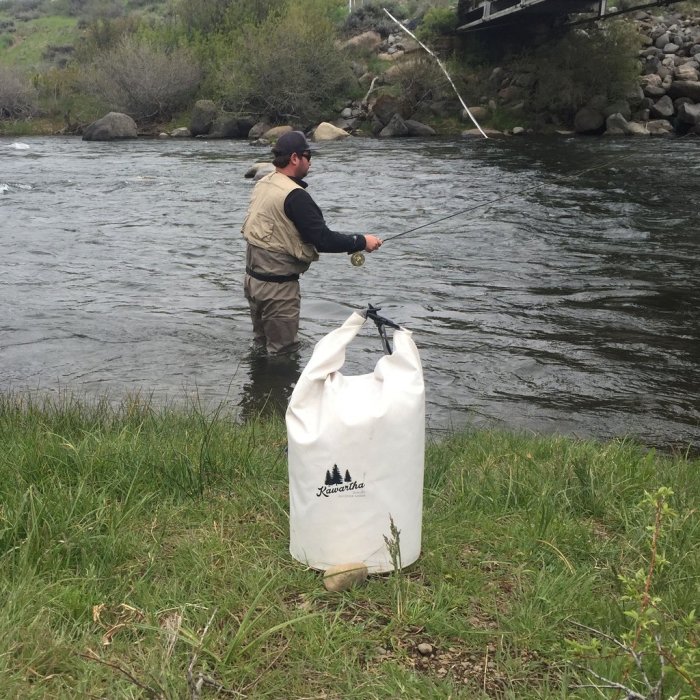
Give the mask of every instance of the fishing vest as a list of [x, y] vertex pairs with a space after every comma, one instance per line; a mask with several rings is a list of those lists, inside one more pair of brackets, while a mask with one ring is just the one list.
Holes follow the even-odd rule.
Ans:
[[291, 178], [278, 172], [273, 172], [260, 180], [254, 188], [248, 212], [242, 227], [242, 233], [248, 243], [268, 251], [286, 254], [305, 264], [305, 270], [312, 261], [318, 260], [319, 256], [314, 246], [303, 242], [296, 227], [284, 212], [284, 203], [288, 194], [295, 189], [304, 189]]

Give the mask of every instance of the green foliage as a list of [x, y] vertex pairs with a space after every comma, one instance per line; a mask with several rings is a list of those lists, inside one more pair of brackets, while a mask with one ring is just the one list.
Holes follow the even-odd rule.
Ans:
[[[598, 671], [585, 667], [580, 667], [591, 686], [599, 688], [614, 687], [627, 692], [628, 696], [653, 699], [666, 697], [687, 698], [700, 696], [700, 638], [694, 609], [673, 614], [664, 602], [662, 572], [669, 567], [677, 568], [678, 563], [664, 557], [665, 547], [673, 530], [679, 526], [679, 514], [669, 505], [674, 492], [665, 486], [652, 493], [646, 493], [640, 507], [646, 515], [644, 566], [618, 575], [622, 588], [619, 602], [629, 626], [615, 638], [605, 633], [581, 626], [596, 635], [589, 640], [570, 642], [576, 658], [582, 658], [589, 667], [591, 659], [597, 661]], [[619, 668], [611, 668], [610, 659], [623, 659], [625, 663]], [[619, 677], [608, 678], [615, 669]], [[602, 661], [608, 670], [601, 668]]]
[[441, 8], [435, 7], [429, 9], [425, 14], [417, 32], [417, 36], [423, 41], [428, 42], [439, 37], [451, 34], [457, 28], [458, 22], [456, 11], [454, 8]]
[[[257, 25], [248, 25], [243, 35], [239, 37], [227, 61], [223, 63], [218, 76], [218, 92], [229, 110], [255, 113], [276, 121], [291, 121], [301, 124], [307, 124], [326, 114], [337, 96], [349, 90], [353, 83], [350, 67], [345, 57], [334, 46], [335, 35], [331, 21], [321, 12], [327, 5], [321, 1], [298, 0], [289, 3], [282, 13], [269, 15], [265, 21]], [[309, 22], [309, 16], [313, 16], [315, 21]]]
[[0, 65], [14, 66], [27, 73], [42, 71], [46, 66], [44, 55], [48, 45], [60, 46], [75, 45], [78, 40], [77, 24], [75, 19], [55, 16], [39, 18], [30, 22], [15, 23], [16, 31], [10, 34], [11, 40], [6, 49], [0, 48]]
[[126, 17], [108, 18], [99, 18], [87, 24], [78, 53], [79, 60], [84, 63], [90, 61], [101, 52], [112, 50], [126, 37], [132, 36], [138, 32], [141, 26], [141, 19], [137, 16], [131, 15]]
[[612, 100], [625, 96], [636, 82], [639, 70], [635, 55], [639, 46], [638, 34], [633, 27], [623, 21], [608, 21], [600, 28], [587, 31], [579, 30], [570, 31], [559, 40], [548, 44], [535, 52], [534, 59], [537, 63], [537, 83], [534, 96], [534, 109], [569, 114], [582, 106], [595, 95], [601, 94]]
[[409, 115], [416, 115], [424, 108], [453, 94], [447, 79], [437, 63], [433, 58], [421, 52], [410, 60], [396, 66], [392, 82], [397, 89], [403, 106], [402, 113]]
[[201, 71], [189, 50], [177, 48], [168, 52], [144, 40], [131, 36], [124, 36], [113, 49], [98, 54], [85, 73], [84, 83], [88, 91], [97, 97], [112, 110], [125, 112], [138, 121], [167, 120], [193, 98], [201, 78]]

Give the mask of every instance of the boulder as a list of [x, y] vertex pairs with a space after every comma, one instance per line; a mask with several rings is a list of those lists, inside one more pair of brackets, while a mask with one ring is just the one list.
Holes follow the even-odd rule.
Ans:
[[605, 134], [607, 136], [615, 136], [626, 135], [629, 133], [627, 120], [618, 112], [607, 117], [605, 123], [606, 127]]
[[262, 136], [262, 138], [268, 141], [275, 141], [281, 136], [285, 133], [290, 132], [294, 130], [292, 126], [288, 125], [282, 125], [268, 129]]
[[668, 95], [663, 95], [650, 109], [650, 115], [655, 118], [666, 119], [672, 116], [675, 112], [674, 103]]
[[626, 101], [630, 104], [631, 107], [638, 108], [641, 104], [645, 96], [643, 91], [640, 86], [636, 86], [632, 88], [626, 97]]
[[696, 82], [700, 79], [700, 75], [697, 70], [690, 63], [677, 66], [674, 70], [674, 76], [676, 80], [683, 81], [691, 81]]
[[256, 170], [255, 175], [254, 173], [253, 180], [256, 182], [267, 175], [275, 171], [275, 166], [271, 163], [266, 163]]
[[313, 133], [312, 140], [316, 142], [342, 140], [351, 136], [346, 131], [327, 122], [321, 122], [316, 128]]
[[695, 104], [684, 102], [679, 106], [678, 115], [679, 121], [684, 124], [689, 124], [697, 126], [700, 125], [700, 104]]
[[190, 138], [192, 135], [190, 131], [187, 127], [179, 127], [170, 132], [170, 136], [174, 138]]
[[256, 140], [262, 138], [264, 134], [272, 128], [270, 124], [266, 122], [262, 121], [254, 124], [250, 129], [248, 133], [248, 139], [252, 140]]
[[498, 92], [498, 96], [504, 104], [511, 104], [523, 99], [526, 95], [523, 89], [513, 84], [502, 89]]
[[389, 95], [382, 95], [377, 98], [372, 107], [372, 113], [383, 125], [387, 125], [396, 113], [401, 114], [402, 106], [401, 101], [399, 98]]
[[343, 48], [355, 48], [364, 49], [370, 51], [374, 51], [382, 42], [382, 37], [377, 31], [368, 31], [351, 38], [343, 44]]
[[584, 107], [576, 113], [574, 120], [574, 129], [576, 133], [586, 134], [587, 133], [597, 133], [601, 132], [605, 123], [605, 116], [599, 111], [590, 107]]
[[631, 120], [631, 110], [629, 105], [626, 100], [620, 100], [606, 105], [602, 111], [604, 116], [607, 117], [613, 114], [619, 113], [627, 120]]
[[662, 49], [670, 42], [670, 32], [664, 32], [656, 38], [654, 44], [657, 48]]
[[221, 114], [214, 122], [211, 126], [209, 133], [209, 138], [230, 139], [239, 138], [248, 133], [247, 131], [241, 132], [238, 118], [230, 114]]
[[640, 123], [631, 121], [627, 125], [627, 131], [628, 135], [635, 136], [650, 136], [650, 132], [646, 126]]
[[651, 136], [666, 136], [672, 134], [674, 130], [672, 124], [666, 120], [652, 120], [646, 123], [646, 127]]
[[195, 104], [192, 110], [189, 129], [192, 136], [207, 135], [219, 113], [219, 107], [211, 100], [198, 100]]
[[116, 112], [111, 112], [89, 125], [85, 130], [81, 139], [88, 141], [105, 141], [125, 139], [133, 139], [138, 137], [138, 132], [136, 123], [131, 117], [125, 114]]
[[408, 135], [416, 137], [426, 137], [435, 136], [436, 134], [435, 130], [431, 127], [418, 121], [409, 119], [404, 121], [408, 129]]
[[406, 123], [399, 113], [395, 113], [387, 125], [379, 132], [378, 136], [382, 138], [388, 138], [405, 136], [409, 136], [409, 129]]
[[673, 81], [669, 89], [669, 94], [672, 98], [683, 97], [687, 97], [696, 102], [700, 102], [700, 82], [696, 81]]
[[[489, 115], [489, 109], [484, 106], [474, 106], [469, 108], [469, 110], [475, 119], [479, 122], [486, 119]], [[473, 121], [466, 110], [462, 110], [460, 115], [462, 120], [470, 123]]]

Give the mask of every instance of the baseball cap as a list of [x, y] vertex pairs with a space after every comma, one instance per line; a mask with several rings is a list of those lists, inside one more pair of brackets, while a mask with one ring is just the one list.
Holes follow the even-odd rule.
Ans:
[[310, 151], [310, 145], [307, 141], [303, 132], [295, 130], [285, 133], [278, 138], [272, 149], [274, 155], [279, 156], [290, 155], [294, 153], [300, 154], [306, 151]]

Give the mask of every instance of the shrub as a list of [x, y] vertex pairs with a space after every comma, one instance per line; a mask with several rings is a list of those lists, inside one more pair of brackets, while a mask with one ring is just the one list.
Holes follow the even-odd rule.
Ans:
[[449, 8], [440, 8], [436, 7], [428, 10], [424, 16], [416, 34], [421, 40], [428, 41], [434, 38], [451, 34], [458, 26], [457, 16], [454, 10]]
[[333, 27], [327, 16], [314, 5], [321, 5], [320, 0], [291, 3], [281, 14], [272, 14], [263, 22], [257, 25], [248, 25], [247, 30], [240, 39], [230, 59], [219, 72], [219, 89], [224, 102], [229, 109], [245, 111], [265, 116], [277, 122], [286, 121], [309, 123], [324, 115], [339, 96], [345, 96], [354, 83], [348, 60], [335, 48]]
[[396, 74], [393, 81], [399, 91], [403, 108], [402, 112], [408, 115], [416, 115], [421, 112], [421, 109], [435, 102], [441, 101], [452, 94], [448, 80], [434, 59], [422, 52], [417, 57], [397, 66]]
[[37, 111], [37, 92], [33, 85], [21, 74], [11, 68], [0, 66], [0, 118], [26, 118], [34, 115]]
[[538, 67], [538, 79], [534, 97], [534, 107], [560, 113], [575, 111], [595, 95], [601, 94], [611, 99], [623, 97], [635, 83], [639, 70], [636, 59], [639, 43], [638, 34], [633, 27], [623, 22], [609, 21], [600, 28], [588, 31], [578, 30], [569, 32], [558, 41], [549, 43], [535, 54]]
[[200, 69], [189, 52], [183, 49], [177, 49], [167, 52], [150, 43], [132, 36], [122, 38], [116, 47], [98, 55], [85, 77], [85, 88], [114, 110], [125, 112], [138, 121], [168, 120], [178, 110], [184, 107], [196, 92], [201, 76]]

